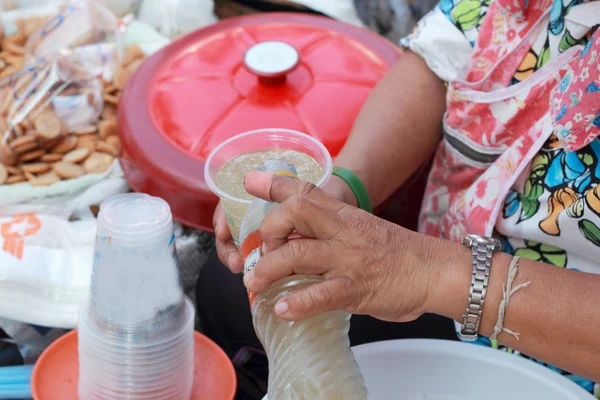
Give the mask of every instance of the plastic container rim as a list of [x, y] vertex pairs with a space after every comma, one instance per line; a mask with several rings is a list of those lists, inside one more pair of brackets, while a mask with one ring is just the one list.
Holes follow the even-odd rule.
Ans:
[[330, 154], [326, 147], [318, 140], [307, 134], [294, 130], [282, 128], [264, 128], [245, 132], [232, 137], [226, 140], [213, 149], [206, 161], [204, 167], [204, 174], [205, 180], [211, 191], [219, 197], [219, 198], [242, 204], [250, 204], [252, 200], [241, 199], [230, 195], [217, 187], [210, 175], [211, 165], [213, 159], [219, 152], [223, 148], [231, 143], [244, 137], [261, 133], [270, 133], [275, 134], [280, 132], [294, 136], [312, 142], [326, 155], [325, 164], [323, 167], [323, 174], [321, 178], [316, 184], [317, 187], [322, 187], [331, 175], [333, 167], [333, 162]]

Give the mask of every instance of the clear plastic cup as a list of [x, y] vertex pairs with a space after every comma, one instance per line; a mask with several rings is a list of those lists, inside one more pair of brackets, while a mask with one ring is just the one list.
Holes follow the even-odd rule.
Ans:
[[172, 218], [168, 204], [161, 199], [142, 194], [126, 194], [111, 198], [103, 203], [100, 209], [92, 281], [88, 303], [81, 309], [78, 327], [79, 369], [79, 400], [145, 400], [158, 399], [189, 400], [193, 379], [194, 357], [194, 329], [195, 311], [192, 302], [184, 296], [180, 274], [175, 254]]
[[[98, 347], [102, 337], [85, 326], [79, 332], [80, 400], [97, 399], [109, 399], [146, 400], [155, 398], [181, 400], [189, 399], [187, 387], [191, 387], [193, 380], [194, 357], [193, 324], [195, 313], [191, 301], [186, 299], [187, 320], [184, 329], [173, 330], [175, 338], [165, 345], [150, 345], [145, 348], [141, 344], [125, 340], [119, 345], [113, 337], [110, 341], [115, 344], [113, 348], [105, 343]], [[128, 345], [134, 345], [134, 352], [129, 352]]]
[[151, 354], [155, 355], [165, 351], [170, 351], [174, 346], [178, 346], [183, 339], [189, 339], [190, 332], [193, 332], [195, 310], [191, 302], [186, 301], [184, 311], [183, 321], [179, 321], [181, 324], [167, 331], [161, 331], [160, 334], [143, 336], [143, 340], [138, 337], [131, 331], [118, 329], [110, 332], [98, 328], [94, 320], [88, 311], [90, 307], [84, 307], [80, 314], [79, 323], [79, 330], [85, 334], [84, 337], [89, 337], [95, 341], [95, 345], [104, 352], [109, 352], [114, 351], [119, 354], [130, 353], [138, 355]]
[[[293, 150], [305, 153], [315, 159], [322, 169], [323, 175], [315, 184], [321, 188], [331, 176], [332, 168], [332, 159], [326, 147], [316, 139], [306, 134], [288, 129], [271, 128], [251, 131], [237, 135], [227, 140], [215, 148], [209, 156], [205, 164], [204, 176], [208, 186], [221, 200], [234, 241], [239, 246], [239, 231], [242, 218], [251, 200], [236, 197], [221, 189], [215, 181], [219, 169], [228, 161], [241, 154], [272, 148]], [[250, 165], [245, 172], [253, 169]], [[238, 182], [242, 185], [243, 181]]]
[[184, 298], [180, 273], [177, 266], [175, 254], [172, 217], [168, 204], [162, 199], [143, 194], [129, 193], [113, 197], [102, 203], [98, 217], [97, 236], [88, 310], [98, 331], [116, 331], [120, 335], [128, 331], [133, 339], [144, 335], [157, 334], [162, 330], [169, 331], [171, 326], [179, 326], [183, 318]]

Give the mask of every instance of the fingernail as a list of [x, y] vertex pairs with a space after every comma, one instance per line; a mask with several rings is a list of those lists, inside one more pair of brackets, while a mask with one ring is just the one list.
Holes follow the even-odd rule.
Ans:
[[244, 284], [247, 287], [249, 287], [254, 276], [254, 270], [250, 270], [246, 274], [245, 273], [243, 278]]
[[218, 236], [219, 227], [218, 224], [215, 224], [214, 227], [215, 236]]
[[263, 242], [262, 246], [261, 247], [261, 255], [263, 255], [267, 253], [267, 248], [265, 243]]
[[280, 301], [275, 305], [274, 310], [276, 314], [281, 316], [282, 315], [286, 314], [289, 310], [289, 304], [285, 301]]
[[229, 254], [227, 257], [227, 264], [232, 267], [236, 260], [236, 256], [233, 254]]
[[271, 173], [260, 171], [249, 171], [244, 178], [244, 185], [247, 191], [252, 194], [256, 196], [267, 200], [271, 200], [270, 193], [273, 178], [273, 174]]

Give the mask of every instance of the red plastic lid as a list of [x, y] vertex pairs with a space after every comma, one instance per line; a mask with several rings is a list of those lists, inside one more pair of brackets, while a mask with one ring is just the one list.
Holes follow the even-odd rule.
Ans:
[[204, 182], [203, 173], [204, 162], [212, 150], [223, 141], [242, 132], [262, 128], [286, 128], [305, 132], [320, 140], [334, 157], [344, 144], [356, 116], [369, 93], [400, 55], [399, 49], [390, 42], [366, 30], [322, 17], [287, 13], [283, 14], [264, 14], [225, 20], [181, 38], [147, 60], [138, 71], [124, 92], [119, 111], [120, 130], [124, 144], [123, 169], [133, 189], [162, 197], [170, 203], [175, 218], [188, 225], [212, 231], [212, 216], [217, 200]]
[[[60, 338], [47, 348], [35, 365], [32, 377], [31, 386], [34, 400], [78, 400], [78, 392], [79, 365], [78, 356], [78, 340], [77, 331], [73, 330]], [[195, 361], [193, 386], [191, 400], [233, 400], [237, 389], [237, 379], [233, 365], [224, 351], [208, 338], [198, 332], [195, 332], [194, 357]]]

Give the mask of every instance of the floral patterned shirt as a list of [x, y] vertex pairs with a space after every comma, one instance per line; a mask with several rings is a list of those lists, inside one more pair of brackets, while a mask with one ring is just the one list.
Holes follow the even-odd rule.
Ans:
[[[444, 139], [438, 150], [428, 184], [420, 221], [420, 230], [433, 235], [459, 241], [467, 233], [500, 236], [508, 253], [557, 266], [600, 274], [600, 116], [600, 2], [576, 0], [444, 0], [420, 22], [415, 31], [403, 44], [422, 56], [432, 70], [448, 83], [447, 113], [444, 119]], [[589, 381], [548, 366], [575, 381], [600, 398], [600, 387]], [[480, 343], [513, 353], [513, 351], [482, 337]]]

